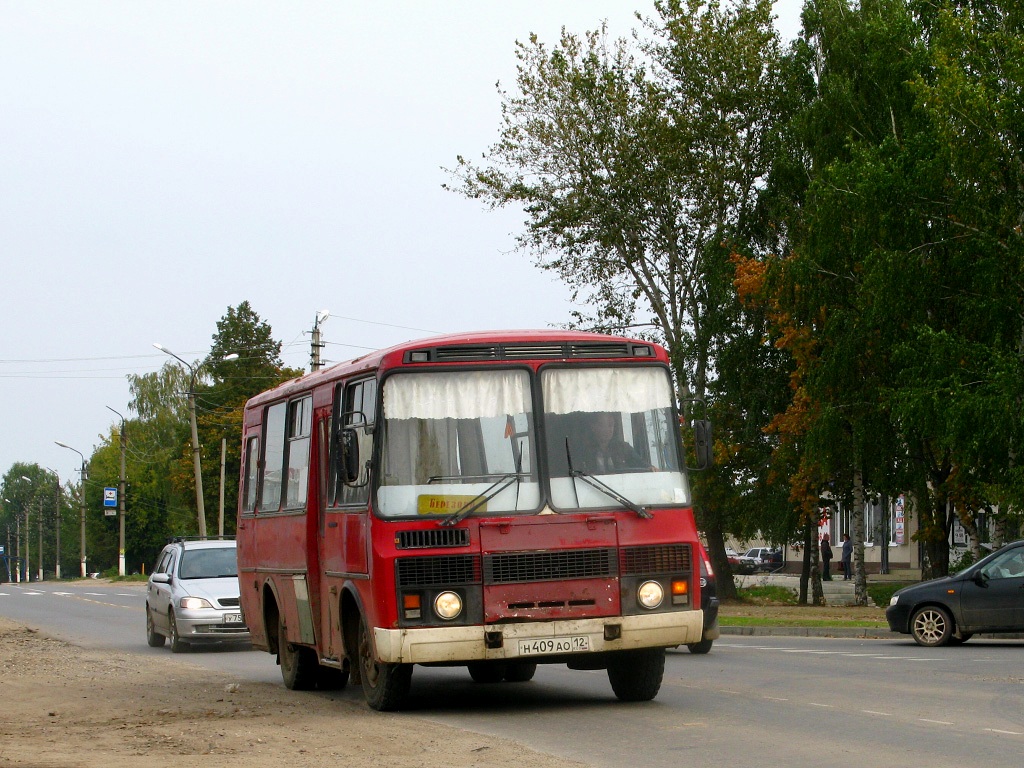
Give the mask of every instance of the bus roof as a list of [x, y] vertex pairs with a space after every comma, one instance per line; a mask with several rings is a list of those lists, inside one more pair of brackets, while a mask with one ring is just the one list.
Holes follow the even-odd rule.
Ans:
[[[249, 406], [289, 396], [293, 393], [313, 389], [321, 383], [376, 369], [383, 365], [390, 367], [408, 363], [452, 364], [459, 363], [569, 359], [607, 359], [640, 358], [667, 363], [667, 353], [657, 344], [628, 337], [583, 331], [544, 329], [540, 330], [498, 330], [455, 333], [408, 341], [312, 372], [286, 382], [251, 399]], [[416, 352], [417, 359], [410, 358]]]

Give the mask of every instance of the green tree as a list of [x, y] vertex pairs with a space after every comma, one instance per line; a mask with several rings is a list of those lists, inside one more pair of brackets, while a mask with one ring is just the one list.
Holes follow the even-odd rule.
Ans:
[[[204, 490], [208, 518], [220, 505], [220, 460], [223, 448], [225, 461], [224, 486], [224, 526], [226, 535], [234, 535], [241, 461], [240, 445], [244, 405], [248, 399], [283, 382], [301, 375], [303, 371], [284, 367], [280, 357], [281, 343], [273, 338], [271, 327], [255, 312], [246, 300], [235, 307], [228, 307], [226, 313], [218, 322], [210, 353], [202, 365], [209, 378], [197, 394], [197, 406], [200, 437], [204, 459]], [[225, 359], [236, 354], [238, 359]], [[210, 530], [217, 530], [216, 522]]]
[[[958, 511], [969, 526], [968, 503], [999, 505], [998, 539], [1017, 535], [1024, 503], [1024, 471], [1019, 458], [1024, 432], [1024, 208], [1024, 7], [1015, 0], [984, 1], [920, 6], [930, 35], [930, 72], [916, 81], [920, 106], [936, 124], [952, 182], [934, 218], [941, 219], [964, 255], [959, 265], [966, 271], [958, 277], [957, 326], [941, 328], [923, 337], [923, 345], [952, 364], [944, 371], [922, 363], [923, 354], [911, 359], [918, 369], [928, 367], [929, 381], [951, 396], [943, 421], [950, 426], [947, 442], [971, 471], [955, 473], [954, 493], [963, 499]], [[916, 404], [928, 401], [926, 393], [919, 390], [910, 400]]]
[[[517, 46], [517, 92], [500, 91], [503, 117], [499, 138], [478, 165], [459, 157], [457, 191], [494, 207], [521, 205], [527, 215], [519, 242], [541, 268], [555, 272], [570, 288], [573, 299], [589, 309], [575, 314], [575, 325], [610, 330], [645, 328], [669, 349], [681, 404], [719, 394], [708, 386], [716, 371], [714, 356], [737, 334], [744, 334], [729, 267], [730, 243], [745, 236], [772, 153], [777, 121], [779, 42], [771, 22], [770, 1], [723, 3], [669, 0], [655, 3], [658, 18], [645, 22], [653, 37], [635, 46], [624, 40], [609, 41], [604, 29], [578, 37], [564, 32], [558, 44], [550, 49], [535, 36]], [[703, 498], [703, 521], [716, 563], [727, 574], [721, 535], [735, 507], [718, 494]]]

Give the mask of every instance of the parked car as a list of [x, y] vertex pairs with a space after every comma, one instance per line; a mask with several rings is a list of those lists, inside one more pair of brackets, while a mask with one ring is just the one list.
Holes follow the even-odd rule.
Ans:
[[782, 551], [778, 549], [771, 549], [762, 555], [760, 568], [762, 571], [775, 572], [781, 570], [785, 564], [784, 557]]
[[148, 580], [146, 606], [146, 628], [148, 645], [161, 648], [169, 639], [172, 652], [180, 652], [195, 644], [249, 640], [249, 632], [243, 620], [240, 605], [235, 541], [229, 540], [194, 540], [176, 539], [164, 547]]
[[898, 590], [892, 597], [885, 613], [891, 631], [912, 635], [917, 644], [929, 647], [963, 643], [976, 633], [1024, 632], [1024, 539], [1005, 546], [965, 569], [951, 576], [928, 581]]
[[698, 544], [700, 561], [700, 574], [701, 608], [703, 612], [703, 632], [701, 642], [687, 644], [688, 651], [695, 654], [705, 654], [710, 651], [714, 640], [720, 636], [718, 622], [719, 600], [717, 596], [716, 580], [711, 562], [703, 545]]
[[748, 549], [744, 555], [740, 556], [739, 563], [742, 573], [753, 573], [762, 570], [776, 570], [782, 567], [782, 551], [769, 547], [756, 547]]

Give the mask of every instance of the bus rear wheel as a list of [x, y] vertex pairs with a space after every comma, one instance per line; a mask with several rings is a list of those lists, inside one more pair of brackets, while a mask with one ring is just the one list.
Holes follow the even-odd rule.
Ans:
[[371, 708], [378, 711], [393, 711], [401, 708], [406, 703], [411, 685], [412, 665], [408, 664], [383, 663], [376, 660], [372, 643], [365, 619], [361, 617], [358, 636], [359, 676], [365, 699]]
[[319, 665], [314, 652], [307, 648], [289, 643], [284, 620], [281, 616], [278, 623], [278, 658], [284, 682], [287, 688], [293, 690], [311, 690], [315, 687], [319, 671]]
[[658, 692], [663, 678], [665, 661], [665, 651], [661, 648], [618, 652], [609, 660], [607, 672], [614, 693], [619, 700], [632, 702], [647, 701], [654, 699]]

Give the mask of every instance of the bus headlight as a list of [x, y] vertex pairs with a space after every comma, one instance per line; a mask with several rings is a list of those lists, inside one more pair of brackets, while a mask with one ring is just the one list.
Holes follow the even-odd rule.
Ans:
[[650, 609], [657, 608], [662, 602], [664, 598], [664, 590], [661, 584], [656, 581], [646, 581], [638, 588], [637, 595], [638, 602], [645, 608]]
[[449, 620], [455, 619], [461, 613], [463, 606], [461, 597], [456, 592], [446, 591], [437, 595], [434, 600], [434, 613], [442, 619]]

